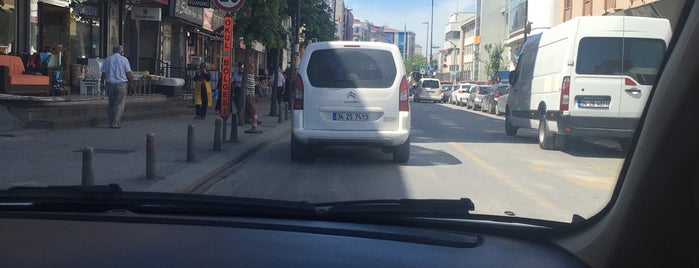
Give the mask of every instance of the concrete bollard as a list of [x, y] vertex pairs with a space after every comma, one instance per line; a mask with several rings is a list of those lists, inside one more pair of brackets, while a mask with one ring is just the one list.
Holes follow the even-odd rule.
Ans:
[[156, 177], [156, 154], [155, 150], [156, 144], [155, 135], [156, 134], [152, 133], [147, 134], [146, 151], [146, 179], [150, 180], [154, 180]]
[[94, 185], [94, 180], [95, 180], [94, 176], [93, 165], [92, 166], [94, 150], [92, 147], [87, 147], [83, 149], [82, 160], [82, 185], [85, 186]]
[[222, 117], [222, 137], [221, 139], [224, 144], [227, 140], [227, 132], [228, 128], [227, 127], [228, 121], [228, 117]]
[[222, 124], [222, 120], [219, 116], [219, 118], [216, 118], [215, 123], [214, 137], [213, 148], [216, 151], [221, 151], [221, 135], [222, 129], [221, 131]]
[[194, 125], [190, 124], [189, 124], [188, 128], [187, 143], [187, 162], [193, 162], [195, 159], [194, 145], [195, 141], [195, 129]]
[[289, 102], [285, 102], [285, 120], [289, 120], [290, 110], [290, 104]]
[[278, 110], [279, 110], [278, 117], [278, 123], [282, 123], [283, 121], [283, 115], [284, 113], [282, 109], [284, 102], [280, 103]]
[[238, 136], [238, 125], [232, 122], [238, 122], [237, 121], [237, 114], [232, 114], [231, 117], [231, 121], [232, 121], [231, 127], [230, 142], [233, 143], [239, 143]]

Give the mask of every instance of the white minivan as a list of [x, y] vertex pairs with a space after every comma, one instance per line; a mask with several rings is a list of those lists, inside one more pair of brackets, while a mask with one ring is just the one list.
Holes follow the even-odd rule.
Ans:
[[619, 139], [623, 147], [633, 135], [659, 69], [664, 58], [666, 49], [671, 37], [671, 26], [667, 19], [624, 16], [587, 16], [574, 18], [536, 35], [530, 36], [523, 48], [515, 71], [511, 72], [510, 81], [512, 87], [507, 101], [505, 127], [507, 135], [516, 135], [518, 128], [533, 128], [539, 131], [539, 144], [541, 148], [561, 150], [570, 136]]
[[409, 91], [404, 64], [398, 47], [392, 44], [376, 42], [352, 42], [334, 41], [313, 43], [308, 45], [301, 59], [294, 87], [293, 113], [291, 143], [291, 159], [296, 160], [312, 159], [314, 148], [338, 145], [354, 145], [380, 147], [384, 152], [392, 153], [394, 162], [406, 163], [410, 155], [410, 136], [411, 120], [409, 100]]

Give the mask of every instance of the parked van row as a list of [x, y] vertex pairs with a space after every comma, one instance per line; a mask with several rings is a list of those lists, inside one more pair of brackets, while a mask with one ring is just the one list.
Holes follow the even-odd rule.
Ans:
[[505, 109], [506, 116], [505, 127], [507, 135], [516, 135], [519, 128], [538, 129], [539, 144], [542, 149], [562, 149], [571, 137], [613, 138], [618, 140], [623, 148], [634, 133], [662, 62], [671, 36], [671, 26], [667, 19], [624, 16], [594, 16], [590, 17], [577, 17], [538, 34], [529, 37], [524, 45], [515, 70], [510, 73], [509, 81], [512, 86]]

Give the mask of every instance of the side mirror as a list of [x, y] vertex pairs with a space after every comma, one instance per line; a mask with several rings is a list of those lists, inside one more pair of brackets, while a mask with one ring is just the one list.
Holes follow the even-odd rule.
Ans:
[[510, 85], [514, 85], [516, 82], [518, 78], [518, 74], [516, 70], [512, 70], [514, 71], [510, 71], [509, 76], [509, 81], [508, 81]]

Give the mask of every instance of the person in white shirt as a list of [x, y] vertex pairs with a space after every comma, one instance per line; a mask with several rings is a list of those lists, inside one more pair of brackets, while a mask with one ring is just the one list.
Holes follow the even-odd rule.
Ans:
[[277, 93], [277, 104], [279, 105], [281, 104], [284, 92], [285, 78], [281, 68], [278, 68], [276, 75], [271, 76], [270, 79], [270, 84], [274, 84], [274, 79], [277, 79], [277, 85], [276, 83], [277, 90], [276, 95]]
[[106, 58], [103, 63], [101, 70], [101, 83], [106, 87], [109, 100], [108, 109], [108, 117], [110, 128], [120, 128], [121, 126], [120, 120], [124, 109], [125, 103], [124, 99], [127, 92], [128, 84], [132, 79], [132, 72], [129, 61], [126, 57], [122, 56], [123, 52], [123, 48], [120, 44], [113, 47], [113, 54]]

